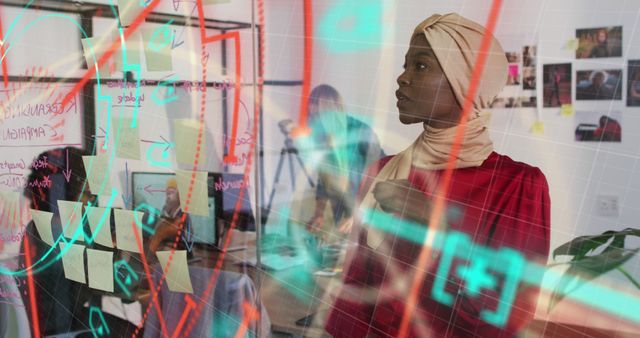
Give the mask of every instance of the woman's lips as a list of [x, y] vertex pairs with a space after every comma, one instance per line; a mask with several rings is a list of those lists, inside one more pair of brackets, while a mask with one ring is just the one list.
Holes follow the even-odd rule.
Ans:
[[399, 106], [406, 104], [409, 100], [409, 98], [405, 95], [399, 91], [396, 91], [397, 104], [395, 105], [399, 108], [401, 107]]

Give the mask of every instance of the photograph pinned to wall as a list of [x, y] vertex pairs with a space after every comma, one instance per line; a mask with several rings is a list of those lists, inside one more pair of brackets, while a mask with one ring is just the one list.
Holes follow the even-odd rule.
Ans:
[[522, 56], [523, 54], [523, 59], [522, 80], [523, 90], [536, 90], [536, 61], [537, 47], [535, 46], [531, 45], [529, 46], [524, 46]]
[[622, 70], [618, 69], [610, 69], [606, 70], [584, 70], [576, 72], [576, 100], [621, 100], [622, 84]]
[[526, 90], [535, 90], [536, 88], [536, 68], [534, 67], [524, 67], [523, 70], [523, 89]]
[[602, 27], [582, 29], [576, 29], [576, 38], [578, 41], [578, 47], [576, 50], [576, 59], [593, 58], [620, 57], [622, 56], [622, 26], [613, 26], [611, 27]]
[[627, 89], [627, 106], [640, 106], [640, 60], [629, 60], [628, 64]]
[[565, 104], [570, 104], [572, 99], [572, 89], [571, 85], [572, 67], [571, 63], [566, 63], [562, 64], [548, 64], [543, 66], [543, 81], [544, 85], [543, 92], [543, 101], [544, 107], [559, 107]]
[[537, 107], [537, 97], [533, 96], [522, 96], [518, 97], [498, 97], [491, 103], [490, 108], [533, 108]]
[[520, 107], [527, 108], [536, 108], [537, 106], [537, 97], [533, 96], [524, 96], [519, 98], [518, 103]]
[[622, 116], [620, 111], [577, 111], [574, 116], [575, 130], [575, 140], [582, 142], [621, 142], [622, 135], [621, 126]]
[[532, 45], [533, 46], [524, 46], [523, 49], [523, 67], [536, 67], [536, 63], [537, 47]]
[[507, 86], [513, 86], [521, 84], [521, 74], [520, 67], [521, 55], [516, 52], [507, 52], [505, 53], [508, 63], [509, 61], [508, 70]]

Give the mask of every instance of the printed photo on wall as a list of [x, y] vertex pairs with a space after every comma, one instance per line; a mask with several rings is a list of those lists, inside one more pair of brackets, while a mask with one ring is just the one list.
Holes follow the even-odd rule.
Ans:
[[572, 66], [569, 62], [564, 64], [549, 64], [543, 66], [543, 78], [544, 86], [543, 91], [544, 107], [559, 107], [563, 104], [570, 104], [572, 97], [571, 79], [572, 73]]
[[537, 107], [537, 98], [534, 96], [523, 96], [521, 97], [499, 97], [494, 100], [490, 106], [490, 108], [529, 108], [533, 107], [533, 108]]
[[585, 70], [576, 72], [576, 100], [621, 100], [622, 86], [622, 70], [618, 69], [611, 69], [607, 70]]
[[603, 142], [621, 142], [622, 133], [621, 128], [621, 113], [618, 111], [607, 112], [587, 111], [577, 111], [574, 116], [575, 126], [575, 140], [578, 141]]
[[576, 50], [576, 58], [580, 59], [587, 58], [595, 58], [618, 57], [622, 57], [622, 26], [615, 26], [611, 27], [603, 27], [583, 29], [576, 29], [576, 37], [578, 40], [578, 47]]
[[523, 46], [523, 73], [522, 88], [525, 90], [536, 90], [536, 46]]
[[536, 68], [534, 67], [524, 67], [523, 70], [523, 89], [526, 90], [535, 90], [536, 88]]
[[521, 81], [521, 73], [520, 68], [521, 58], [521, 54], [517, 52], [505, 52], [506, 58], [509, 63], [508, 68], [508, 74], [507, 85], [509, 86], [520, 85]]
[[536, 67], [536, 56], [537, 50], [536, 46], [524, 46], [523, 49], [523, 67]]
[[640, 60], [629, 60], [628, 64], [627, 89], [627, 106], [640, 106]]

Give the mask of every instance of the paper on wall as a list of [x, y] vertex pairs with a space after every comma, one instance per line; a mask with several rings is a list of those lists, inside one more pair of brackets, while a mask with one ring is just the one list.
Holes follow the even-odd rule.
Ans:
[[[170, 262], [169, 269], [166, 274], [167, 285], [170, 291], [185, 293], [193, 293], [193, 291], [187, 263], [187, 254], [185, 250], [176, 250], [173, 255]], [[157, 251], [156, 254], [164, 272], [169, 261], [169, 256], [171, 255], [171, 251]]]
[[142, 221], [143, 212], [132, 211], [128, 210], [114, 209], [114, 213], [116, 233], [116, 245], [118, 249], [139, 253], [141, 253], [136, 237], [136, 232], [141, 241], [143, 237], [142, 232], [142, 228], [136, 224], [136, 213], [138, 220]]

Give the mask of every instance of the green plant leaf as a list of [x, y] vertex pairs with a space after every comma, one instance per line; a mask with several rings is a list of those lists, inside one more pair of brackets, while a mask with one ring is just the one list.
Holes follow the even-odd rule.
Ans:
[[580, 259], [590, 252], [608, 241], [611, 237], [615, 235], [616, 231], [607, 231], [602, 234], [589, 236], [580, 236], [560, 246], [553, 251], [553, 256], [554, 260], [558, 255], [567, 255], [574, 256], [574, 260]]
[[[617, 235], [610, 245], [600, 254], [592, 256], [586, 256], [578, 260], [569, 262], [570, 266], [568, 270], [564, 273], [560, 281], [554, 290], [548, 308], [548, 312], [569, 293], [574, 291], [583, 284], [605, 273], [622, 265], [638, 252], [640, 248], [631, 250], [620, 247], [624, 245], [624, 235]], [[573, 285], [576, 285], [571, 289], [569, 288]]]

